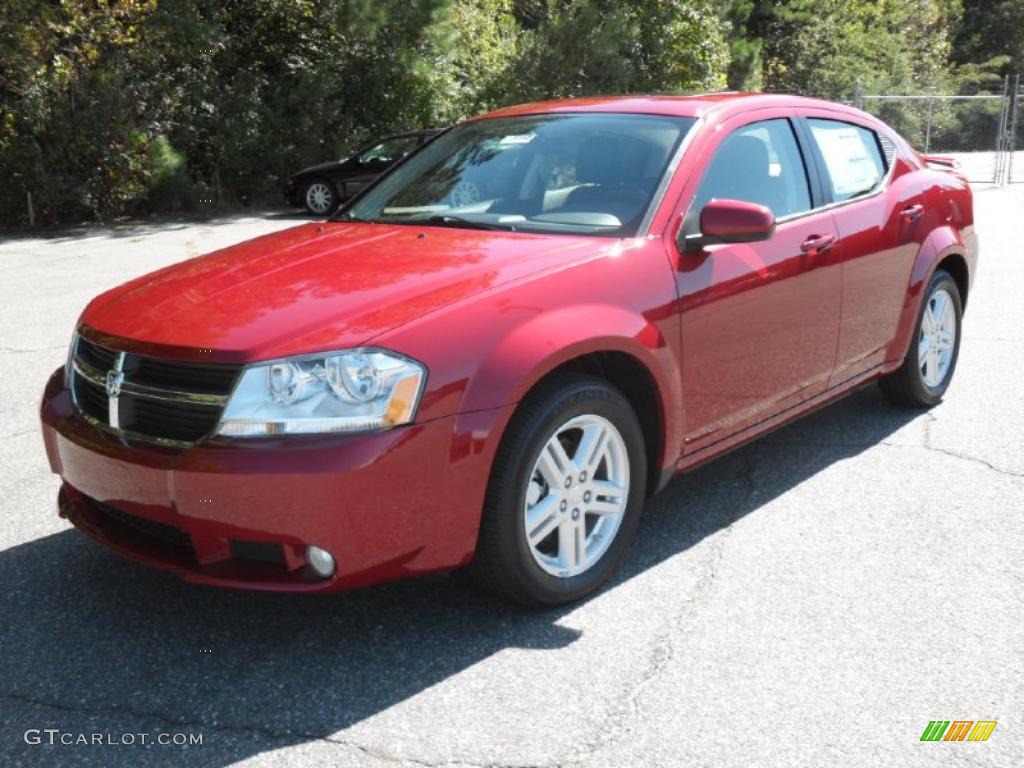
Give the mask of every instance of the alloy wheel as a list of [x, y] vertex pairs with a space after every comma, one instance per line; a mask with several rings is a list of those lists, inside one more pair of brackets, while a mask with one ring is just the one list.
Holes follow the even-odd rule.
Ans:
[[333, 190], [326, 183], [320, 182], [314, 182], [307, 188], [306, 195], [306, 203], [308, 208], [315, 214], [323, 214], [329, 212], [333, 206], [334, 196]]
[[542, 449], [530, 475], [523, 513], [523, 522], [528, 546], [535, 561], [547, 573], [562, 578], [574, 577], [594, 566], [608, 550], [622, 522], [629, 496], [629, 460], [625, 441], [617, 428], [605, 418], [592, 414], [585, 414], [571, 419], [555, 430]]
[[956, 316], [951, 295], [943, 288], [937, 288], [929, 298], [921, 319], [918, 347], [918, 363], [923, 382], [929, 387], [936, 388], [944, 381], [950, 369], [955, 349], [956, 335]]
[[471, 205], [479, 202], [481, 197], [480, 191], [476, 184], [468, 181], [461, 181], [455, 185], [450, 196], [453, 207], [461, 207], [467, 205]]

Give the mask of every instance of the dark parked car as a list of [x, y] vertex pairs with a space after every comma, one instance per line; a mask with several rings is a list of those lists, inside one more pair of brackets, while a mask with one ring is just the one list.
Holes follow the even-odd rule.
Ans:
[[340, 204], [360, 191], [384, 171], [416, 149], [437, 133], [438, 128], [396, 135], [364, 145], [349, 157], [312, 166], [299, 171], [288, 178], [286, 186], [286, 196], [291, 204], [304, 207], [311, 213], [318, 215], [328, 214]]

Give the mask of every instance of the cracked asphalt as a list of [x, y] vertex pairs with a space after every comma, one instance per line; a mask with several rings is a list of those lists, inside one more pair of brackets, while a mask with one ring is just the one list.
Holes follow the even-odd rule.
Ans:
[[[945, 401], [927, 414], [893, 408], [871, 387], [677, 480], [647, 505], [636, 543], [615, 582], [594, 598], [566, 609], [530, 614], [484, 596], [462, 577], [387, 586], [326, 598], [250, 594], [197, 587], [123, 561], [71, 530], [55, 513], [56, 478], [47, 469], [35, 414], [44, 380], [63, 360], [74, 320], [91, 296], [139, 273], [297, 222], [288, 215], [234, 217], [202, 223], [147, 224], [1, 242], [0, 379], [0, 764], [80, 766], [520, 766], [614, 768], [637, 766], [1024, 765], [1024, 406], [1021, 401], [1024, 258], [1017, 226], [1024, 217], [1024, 185], [976, 192], [982, 261], [967, 313], [959, 368]], [[77, 734], [201, 733], [202, 746], [26, 744], [23, 733], [33, 727]], [[920, 743], [923, 729], [931, 719], [999, 721], [986, 743]]]

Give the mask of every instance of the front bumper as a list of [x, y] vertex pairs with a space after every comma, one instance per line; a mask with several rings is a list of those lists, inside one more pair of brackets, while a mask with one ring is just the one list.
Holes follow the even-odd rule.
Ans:
[[[439, 419], [370, 435], [288, 437], [272, 439], [210, 440], [185, 450], [128, 440], [88, 423], [75, 412], [60, 369], [48, 382], [41, 409], [44, 440], [51, 467], [64, 480], [59, 499], [60, 512], [87, 535], [119, 553], [201, 583], [282, 591], [323, 591], [343, 589], [466, 565], [473, 557], [487, 480], [497, 441], [513, 406]], [[336, 558], [336, 573], [327, 579], [317, 578], [304, 559], [308, 544], [328, 550]]]

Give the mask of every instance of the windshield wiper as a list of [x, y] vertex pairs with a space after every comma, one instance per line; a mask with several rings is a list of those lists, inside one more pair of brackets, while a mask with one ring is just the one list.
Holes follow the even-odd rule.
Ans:
[[510, 224], [502, 224], [469, 219], [458, 216], [447, 214], [436, 214], [423, 219], [415, 220], [415, 223], [425, 223], [446, 226], [461, 227], [465, 227], [477, 229], [506, 231], [515, 231], [515, 226]]

